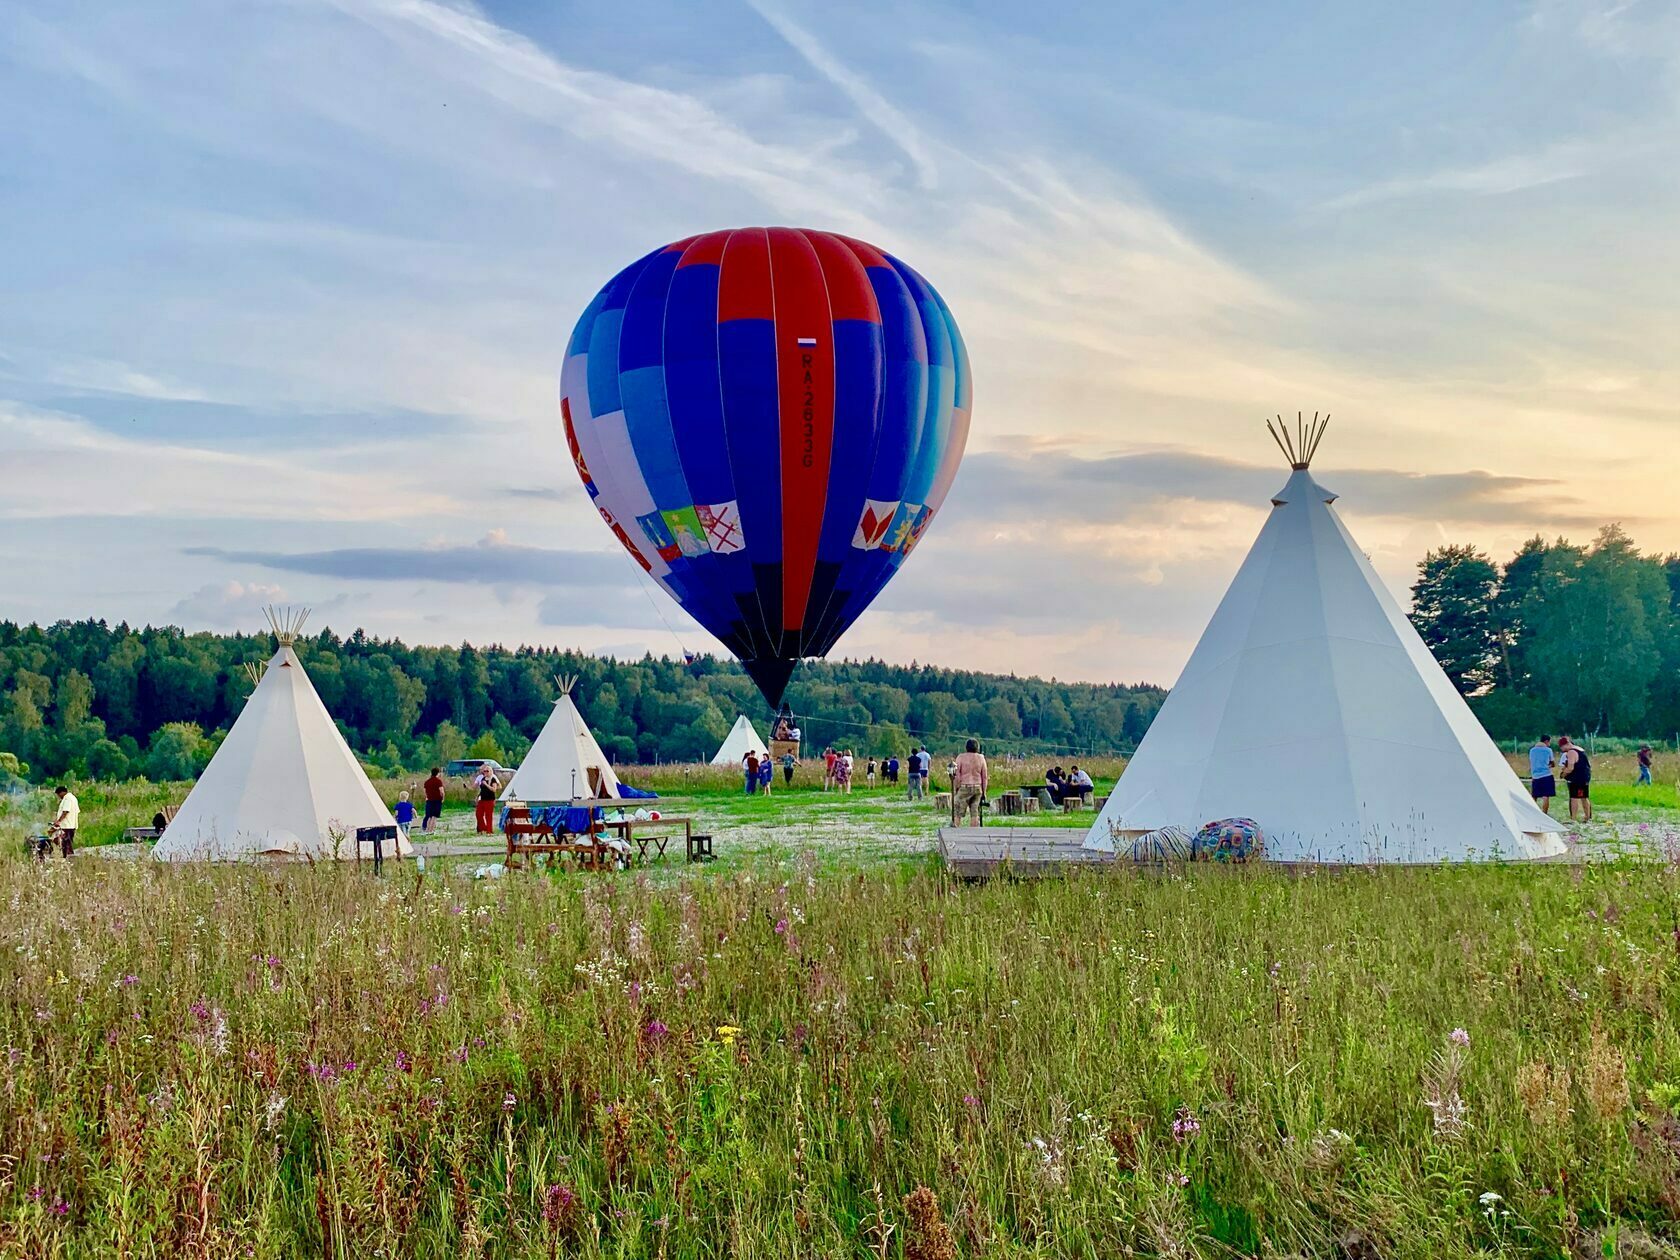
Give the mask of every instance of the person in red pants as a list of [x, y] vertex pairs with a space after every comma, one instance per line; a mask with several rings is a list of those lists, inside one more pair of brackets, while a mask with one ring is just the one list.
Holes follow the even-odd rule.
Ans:
[[498, 776], [489, 767], [483, 767], [474, 781], [477, 787], [476, 816], [476, 829], [479, 834], [494, 834], [494, 808], [501, 786]]

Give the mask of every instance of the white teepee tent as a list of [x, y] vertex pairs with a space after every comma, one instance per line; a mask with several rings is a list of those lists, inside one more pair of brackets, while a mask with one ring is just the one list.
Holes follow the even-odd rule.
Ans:
[[769, 756], [769, 750], [751, 721], [744, 715], [739, 715], [736, 722], [712, 759], [711, 765], [741, 765], [748, 753], [752, 752], [763, 758]]
[[[269, 613], [279, 645], [232, 728], [153, 850], [153, 857], [165, 860], [237, 860], [269, 855], [305, 858], [355, 858], [357, 828], [396, 825], [317, 695], [292, 647], [307, 615]], [[396, 849], [405, 854], [413, 850], [400, 838]]]
[[1359, 863], [1546, 857], [1565, 852], [1559, 825], [1537, 808], [1332, 509], [1336, 496], [1319, 485], [1307, 470], [1325, 426], [1316, 418], [1277, 438], [1293, 469], [1264, 527], [1172, 691], [1086, 839], [1087, 848], [1116, 849], [1144, 832], [1170, 825], [1191, 829], [1227, 817], [1252, 817], [1263, 830], [1268, 858], [1296, 862]]
[[560, 693], [552, 713], [502, 795], [502, 799], [541, 803], [562, 803], [576, 799], [621, 797], [620, 787], [610, 764], [570, 697], [576, 678], [557, 678]]

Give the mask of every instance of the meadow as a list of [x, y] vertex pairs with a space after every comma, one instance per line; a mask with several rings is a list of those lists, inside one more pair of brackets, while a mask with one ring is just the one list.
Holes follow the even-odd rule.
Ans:
[[[946, 879], [926, 852], [938, 816], [880, 792], [739, 798], [732, 773], [664, 769], [667, 798], [720, 821], [722, 862], [607, 875], [523, 872], [476, 881], [469, 861], [389, 866], [383, 880], [350, 866], [170, 869], [133, 861], [28, 862], [5, 840], [0, 1109], [0, 1255], [37, 1257], [700, 1256], [1269, 1256], [1672, 1255], [1680, 1241], [1680, 847], [1660, 796], [1638, 795], [1660, 860], [1313, 874], [1208, 867], [971, 886]], [[15, 803], [0, 828], [21, 835]]]

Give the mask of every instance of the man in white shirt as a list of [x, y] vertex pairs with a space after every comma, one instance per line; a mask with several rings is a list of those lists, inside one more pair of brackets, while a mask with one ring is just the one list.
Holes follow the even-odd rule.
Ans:
[[74, 837], [79, 824], [79, 802], [66, 786], [60, 785], [56, 790], [59, 806], [52, 827], [59, 832], [63, 856], [66, 860], [72, 857]]

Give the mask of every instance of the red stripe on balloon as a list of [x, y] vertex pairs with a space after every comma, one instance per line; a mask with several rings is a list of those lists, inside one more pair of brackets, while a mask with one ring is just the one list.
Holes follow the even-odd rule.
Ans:
[[859, 259], [865, 267], [890, 267], [891, 264], [882, 252], [869, 243], [851, 237], [839, 236], [836, 238], [845, 243]]
[[879, 324], [881, 316], [873, 287], [858, 255], [838, 238], [828, 233], [808, 232], [807, 237], [817, 254], [826, 283], [830, 308], [834, 320], [859, 320]]
[[691, 238], [678, 265], [678, 269], [695, 265], [721, 265], [725, 247], [732, 234], [730, 230], [721, 230]]
[[718, 318], [720, 323], [738, 319], [773, 319], [775, 306], [771, 274], [771, 257], [768, 239], [764, 228], [750, 228], [730, 233], [724, 247], [720, 277]]
[[816, 562], [833, 441], [835, 380], [832, 316], [822, 267], [816, 250], [804, 234], [794, 229], [772, 228], [768, 235], [775, 304], [774, 316], [778, 377], [782, 469], [783, 583], [783, 627], [796, 634], [803, 624]]

